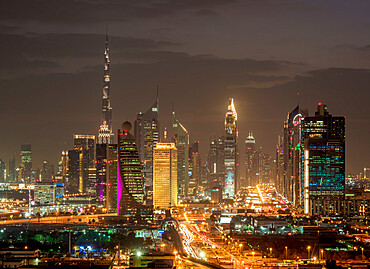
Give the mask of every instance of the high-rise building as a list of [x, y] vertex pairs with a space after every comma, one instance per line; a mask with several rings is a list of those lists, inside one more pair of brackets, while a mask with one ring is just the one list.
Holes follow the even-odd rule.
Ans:
[[63, 150], [61, 154], [61, 158], [59, 162], [58, 163], [58, 170], [55, 176], [56, 181], [59, 183], [61, 183], [66, 184], [67, 180], [68, 164], [68, 151]]
[[21, 145], [21, 151], [20, 155], [21, 163], [21, 180], [25, 182], [26, 184], [30, 184], [31, 183], [32, 169], [31, 147], [31, 145]]
[[369, 180], [370, 178], [370, 168], [364, 168], [364, 171], [363, 178]]
[[15, 157], [13, 156], [10, 160], [9, 158], [8, 173], [8, 181], [13, 182], [15, 181], [16, 177], [15, 178], [16, 174], [16, 170]]
[[252, 133], [250, 132], [246, 140], [245, 141], [245, 158], [246, 178], [246, 182], [248, 186], [253, 186], [257, 184], [258, 184], [256, 178], [258, 168], [257, 167], [258, 163], [257, 154], [255, 142], [255, 138], [254, 138]]
[[237, 123], [237, 113], [234, 104], [233, 98], [229, 98], [229, 103], [225, 117], [225, 162], [224, 160], [225, 168], [225, 185], [223, 194], [224, 198], [232, 198], [236, 193], [238, 189], [237, 174], [237, 168], [238, 162], [237, 157], [237, 140], [238, 136]]
[[0, 161], [0, 183], [5, 183], [7, 178], [6, 177], [6, 164], [1, 158]]
[[155, 208], [164, 209], [177, 206], [177, 150], [174, 143], [157, 143], [156, 147], [154, 150], [154, 170], [153, 193], [153, 204]]
[[221, 137], [217, 139], [216, 138], [210, 142], [210, 146], [207, 158], [208, 158], [207, 162], [210, 175], [210, 184], [212, 188], [217, 186], [217, 189], [222, 190], [224, 186], [225, 174], [225, 156], [224, 137]]
[[159, 141], [159, 136], [160, 130], [159, 131], [158, 110], [159, 105], [158, 96], [158, 90], [156, 100], [150, 108], [144, 113], [138, 113], [137, 118], [134, 125], [135, 129], [134, 131], [138, 145], [140, 145], [139, 151], [141, 160], [143, 163], [145, 184], [149, 186], [153, 186], [153, 150], [156, 146]]
[[124, 122], [122, 125], [122, 132], [118, 129], [118, 146], [117, 185], [117, 215], [125, 218], [129, 222], [133, 222], [150, 221], [152, 218], [152, 208], [144, 205], [144, 182], [142, 166], [139, 155], [134, 136], [130, 132], [132, 125], [128, 122]]
[[343, 203], [345, 196], [345, 117], [341, 116], [332, 116], [327, 110], [326, 105], [319, 103], [317, 107], [317, 111], [314, 116], [304, 117], [301, 123], [302, 127], [302, 138], [301, 145], [303, 146], [302, 167], [302, 185], [304, 213], [321, 216], [341, 215], [343, 212]]
[[279, 135], [278, 140], [276, 146], [276, 156], [275, 171], [276, 176], [275, 181], [275, 186], [277, 190], [280, 194], [283, 194], [284, 190], [284, 173], [285, 175], [284, 168], [284, 141], [283, 136]]
[[172, 125], [173, 137], [173, 141], [177, 150], [177, 178], [179, 195], [186, 196], [188, 195], [189, 163], [188, 164], [189, 158], [189, 133], [181, 123], [177, 120], [175, 116], [175, 112], [173, 112], [173, 120]]
[[97, 188], [97, 199], [98, 204], [102, 205], [107, 208], [108, 212], [116, 212], [117, 208], [117, 144], [96, 144], [96, 154]]
[[88, 193], [92, 195], [96, 195], [96, 178], [95, 155], [95, 135], [74, 135], [74, 150], [79, 150], [82, 154], [82, 163], [80, 164], [82, 172], [82, 177], [79, 182], [79, 193]]
[[43, 167], [41, 171], [40, 170], [41, 177], [41, 181], [51, 181], [54, 177], [55, 176], [55, 172], [54, 165], [50, 164], [49, 161], [45, 160], [43, 162]]
[[66, 192], [70, 194], [75, 194], [80, 193], [80, 189], [83, 189], [83, 175], [84, 177], [83, 168], [83, 154], [82, 150], [76, 149], [72, 150], [68, 150], [66, 155], [67, 161], [67, 165], [65, 181]]
[[108, 35], [106, 32], [106, 38], [104, 56], [104, 76], [103, 80], [102, 103], [102, 119], [101, 124], [99, 129], [98, 140], [98, 144], [108, 144], [113, 143], [112, 120], [112, 109], [110, 99], [110, 82], [111, 78], [110, 71], [110, 57], [109, 52]]
[[189, 148], [189, 176], [188, 191], [188, 195], [192, 196], [197, 195], [199, 184], [200, 186], [201, 176], [201, 161], [199, 151], [199, 141], [195, 141]]
[[302, 151], [301, 150], [301, 121], [303, 117], [308, 115], [308, 112], [306, 110], [302, 110], [298, 104], [289, 114], [288, 112], [287, 118], [284, 122], [283, 149], [284, 167], [283, 190], [283, 195], [297, 207], [301, 204], [301, 195], [302, 191], [301, 180], [302, 175], [301, 174], [302, 169], [301, 168]]

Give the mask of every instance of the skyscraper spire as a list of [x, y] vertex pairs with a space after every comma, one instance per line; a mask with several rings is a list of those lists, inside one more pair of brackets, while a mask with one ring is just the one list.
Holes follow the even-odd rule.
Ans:
[[106, 22], [106, 36], [104, 56], [104, 77], [103, 81], [102, 104], [102, 122], [99, 131], [98, 139], [98, 143], [106, 143], [108, 144], [113, 142], [112, 121], [112, 108], [110, 102], [110, 77], [111, 79], [110, 70], [110, 57], [109, 53], [108, 32], [108, 25]]

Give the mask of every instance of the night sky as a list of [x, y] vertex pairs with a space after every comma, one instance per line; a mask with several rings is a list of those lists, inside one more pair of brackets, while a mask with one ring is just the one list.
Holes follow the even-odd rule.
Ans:
[[154, 102], [157, 84], [160, 91], [160, 113], [161, 127], [169, 126], [171, 103], [174, 102], [177, 116], [190, 133], [191, 141], [200, 140], [203, 160], [205, 158], [210, 136], [223, 134], [224, 115], [229, 97], [234, 97], [238, 115], [240, 150], [244, 152], [243, 144], [249, 130], [253, 131], [257, 143], [266, 152], [274, 155], [277, 135], [281, 133], [286, 115], [299, 103], [313, 114], [319, 101], [327, 104], [330, 114], [346, 116], [346, 152], [347, 172], [359, 172], [370, 164], [370, 1], [343, 0], [311, 1], [269, 0], [170, 0], [166, 1], [84, 0], [1, 0], [0, 5], [0, 111], [1, 115], [0, 156], [4, 161], [15, 155], [19, 164], [20, 144], [32, 144], [33, 167], [41, 167], [42, 160], [49, 160], [56, 165], [62, 149], [72, 148], [72, 134], [96, 134], [101, 120], [101, 99], [105, 34], [105, 21], [109, 21], [109, 34], [111, 54], [111, 95], [115, 133], [125, 119], [133, 121], [139, 111], [144, 112]]

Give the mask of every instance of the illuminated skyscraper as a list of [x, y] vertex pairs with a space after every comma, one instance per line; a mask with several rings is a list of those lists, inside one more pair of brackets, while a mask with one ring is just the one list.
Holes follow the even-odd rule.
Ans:
[[182, 195], [187, 196], [188, 191], [189, 167], [189, 133], [181, 123], [177, 120], [175, 116], [175, 112], [173, 112], [173, 121], [172, 125], [173, 135], [173, 141], [177, 150], [177, 177], [179, 194]]
[[189, 148], [189, 179], [188, 190], [189, 188], [188, 194], [191, 195], [197, 195], [198, 189], [201, 179], [201, 161], [199, 151], [199, 141], [195, 141]]
[[301, 150], [301, 121], [304, 116], [308, 116], [308, 112], [304, 110], [303, 111], [298, 105], [294, 110], [288, 113], [287, 118], [284, 123], [284, 134], [283, 138], [284, 144], [283, 149], [284, 167], [283, 190], [282, 194], [290, 201], [292, 202], [295, 207], [301, 205], [301, 195], [302, 191], [301, 180], [302, 175], [301, 174], [302, 169], [301, 168], [302, 151]]
[[55, 172], [54, 165], [50, 164], [49, 161], [45, 160], [43, 162], [43, 167], [41, 171], [40, 170], [41, 177], [41, 181], [51, 181], [55, 175]]
[[98, 144], [108, 144], [113, 143], [112, 120], [112, 109], [110, 99], [110, 82], [111, 78], [110, 71], [110, 60], [108, 40], [108, 35], [106, 31], [106, 38], [104, 56], [104, 76], [103, 81], [102, 104], [102, 123], [99, 130], [98, 139]]
[[317, 107], [317, 111], [314, 116], [306, 117], [302, 120], [302, 143], [303, 148], [302, 161], [302, 185], [304, 213], [321, 216], [341, 215], [343, 212], [343, 203], [345, 195], [345, 117], [339, 116], [335, 117], [328, 113], [326, 105], [319, 103]]
[[31, 183], [32, 169], [31, 147], [31, 145], [21, 145], [21, 151], [20, 155], [21, 159], [21, 180], [23, 180], [26, 184], [30, 184]]
[[97, 180], [97, 199], [98, 204], [102, 205], [107, 208], [108, 212], [116, 212], [117, 208], [117, 144], [96, 144], [96, 158]]
[[154, 150], [154, 170], [153, 193], [153, 204], [155, 208], [165, 209], [171, 207], [177, 206], [177, 150], [174, 143], [157, 143], [156, 147]]
[[216, 139], [216, 138], [210, 142], [210, 148], [208, 154], [208, 161], [207, 159], [208, 168], [210, 175], [210, 183], [212, 188], [216, 186], [218, 190], [222, 190], [224, 186], [225, 176], [225, 154], [224, 137], [223, 137]]
[[252, 133], [250, 132], [246, 140], [245, 141], [245, 157], [246, 177], [246, 184], [249, 186], [253, 186], [257, 184], [258, 184], [256, 177], [258, 169], [258, 164], [257, 153], [256, 149], [255, 140]]
[[139, 155], [134, 136], [130, 132], [132, 125], [128, 122], [124, 122], [122, 126], [122, 132], [118, 129], [118, 154], [117, 177], [117, 212], [118, 216], [125, 217], [128, 222], [138, 221], [136, 222], [145, 221], [150, 221], [152, 217], [152, 209], [144, 205], [144, 183], [142, 167], [140, 160]]
[[136, 121], [135, 122], [135, 128], [134, 132], [136, 136], [136, 140], [140, 146], [139, 150], [140, 156], [144, 166], [144, 174], [145, 184], [152, 186], [153, 184], [153, 150], [159, 141], [159, 132], [158, 109], [158, 103], [159, 105], [158, 96], [158, 92], [156, 100], [150, 108], [144, 113], [139, 113]]
[[234, 105], [233, 98], [230, 98], [228, 108], [225, 117], [225, 178], [225, 185], [223, 194], [224, 198], [232, 198], [236, 193], [238, 189], [237, 174], [237, 140], [238, 136], [237, 123], [237, 113]]
[[74, 135], [74, 150], [79, 150], [82, 154], [82, 161], [80, 164], [80, 168], [82, 172], [82, 176], [79, 180], [78, 189], [80, 193], [85, 193], [87, 192], [92, 195], [96, 195], [96, 185], [95, 187], [96, 179], [95, 154], [95, 135]]

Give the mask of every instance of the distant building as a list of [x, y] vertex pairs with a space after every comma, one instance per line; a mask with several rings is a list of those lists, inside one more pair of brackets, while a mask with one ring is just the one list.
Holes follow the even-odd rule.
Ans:
[[245, 160], [246, 176], [246, 180], [247, 186], [253, 186], [257, 184], [258, 184], [256, 179], [257, 175], [258, 167], [258, 158], [256, 148], [256, 144], [255, 139], [252, 133], [250, 132], [246, 140], [245, 141]]
[[41, 171], [40, 170], [41, 176], [41, 181], [50, 181], [54, 178], [55, 174], [55, 172], [54, 165], [50, 164], [49, 161], [45, 160], [43, 162], [43, 167]]
[[189, 148], [189, 176], [188, 191], [188, 195], [192, 196], [197, 194], [197, 193], [201, 178], [201, 161], [199, 151], [199, 141], [195, 141]]
[[107, 208], [108, 212], [117, 212], [117, 144], [96, 144], [96, 160], [97, 182], [97, 200], [98, 204], [102, 205]]
[[67, 156], [68, 163], [67, 167], [65, 184], [66, 188], [66, 193], [67, 191], [69, 194], [73, 194], [82, 193], [79, 191], [83, 189], [83, 175], [84, 177], [83, 168], [83, 154], [82, 150], [76, 149], [73, 150], [69, 150], [68, 149], [66, 158]]
[[144, 113], [138, 113], [137, 118], [134, 125], [135, 129], [134, 132], [137, 143], [140, 147], [138, 149], [140, 154], [140, 158], [143, 163], [144, 167], [144, 172], [145, 184], [149, 186], [153, 186], [153, 150], [159, 141], [159, 132], [160, 134], [158, 115], [159, 106], [158, 93], [156, 100], [150, 108]]
[[31, 182], [32, 170], [32, 164], [31, 149], [31, 145], [21, 145], [20, 162], [21, 160], [21, 180], [27, 184], [30, 184]]
[[58, 170], [55, 176], [55, 178], [58, 183], [62, 183], [66, 184], [67, 182], [68, 163], [68, 152], [64, 150], [63, 150], [61, 154], [61, 158], [59, 162], [58, 163]]
[[237, 120], [237, 113], [234, 104], [233, 98], [229, 98], [229, 103], [225, 117], [225, 141], [224, 139], [225, 147], [225, 158], [224, 162], [225, 166], [225, 183], [223, 193], [224, 198], [232, 198], [237, 193], [238, 189], [238, 185], [237, 178], [238, 178], [237, 171], [238, 160], [237, 151], [237, 141], [238, 137]]
[[171, 207], [177, 207], [177, 150], [174, 143], [157, 143], [156, 147], [154, 150], [154, 173], [153, 196], [153, 204], [155, 208], [165, 209]]
[[301, 183], [301, 177], [302, 179], [301, 170], [302, 172], [301, 165], [302, 156], [301, 143], [301, 122], [304, 117], [309, 115], [307, 110], [303, 110], [298, 106], [288, 113], [287, 118], [284, 122], [284, 126], [283, 147], [284, 152], [283, 156], [284, 162], [283, 193], [282, 194], [297, 207], [302, 204], [301, 199], [302, 188]]
[[178, 191], [180, 195], [184, 196], [188, 196], [189, 178], [189, 133], [185, 128], [178, 120], [175, 116], [175, 112], [173, 112], [173, 120], [172, 125], [173, 137], [173, 141], [177, 150], [177, 171]]
[[110, 58], [109, 51], [108, 36], [106, 32], [106, 38], [104, 56], [104, 76], [103, 80], [102, 103], [102, 116], [101, 125], [99, 129], [98, 138], [98, 143], [103, 144], [108, 144], [113, 143], [112, 120], [112, 109], [110, 99], [110, 82], [111, 78], [110, 69]]
[[216, 138], [210, 142], [210, 146], [207, 158], [208, 169], [210, 174], [210, 185], [213, 186], [219, 186], [222, 190], [224, 186], [225, 174], [225, 152], [224, 137], [219, 137], [221, 138]]
[[64, 194], [64, 184], [57, 184], [53, 182], [36, 182], [35, 185], [34, 193], [35, 203], [38, 205], [51, 205], [55, 204], [58, 198], [63, 198]]
[[343, 205], [345, 194], [345, 117], [339, 116], [332, 116], [327, 110], [326, 105], [319, 103], [317, 107], [317, 111], [314, 116], [306, 117], [302, 120], [302, 140], [301, 145], [303, 146], [302, 167], [302, 184], [304, 213], [321, 216], [343, 215]]
[[11, 157], [13, 158], [9, 159], [8, 172], [8, 181], [13, 182], [16, 180], [16, 170], [15, 157]]
[[214, 203], [221, 203], [222, 201], [222, 190], [221, 188], [216, 186], [211, 189], [211, 202]]
[[74, 150], [79, 150], [82, 154], [82, 159], [80, 164], [80, 168], [82, 172], [82, 178], [80, 179], [78, 189], [80, 193], [88, 193], [92, 195], [96, 195], [96, 179], [95, 156], [95, 135], [74, 135]]
[[6, 177], [6, 163], [2, 161], [4, 160], [0, 159], [0, 183], [5, 183], [7, 178]]
[[117, 189], [117, 214], [120, 216], [125, 217], [128, 222], [144, 222], [152, 220], [152, 208], [148, 206], [144, 205], [144, 181], [142, 167], [139, 156], [138, 150], [136, 146], [135, 137], [130, 132], [132, 125], [128, 122], [124, 122], [122, 125], [122, 132], [118, 129], [118, 158]]

